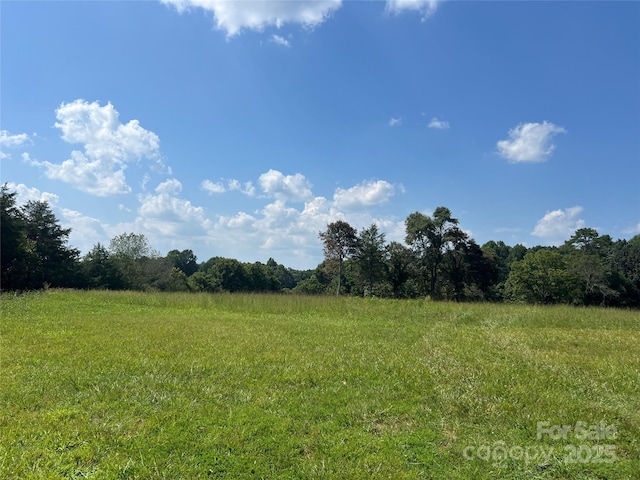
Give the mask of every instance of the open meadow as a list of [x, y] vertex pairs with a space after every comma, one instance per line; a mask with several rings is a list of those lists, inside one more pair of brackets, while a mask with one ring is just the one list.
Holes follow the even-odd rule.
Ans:
[[412, 479], [417, 478], [478, 479], [640, 479], [640, 312], [611, 309], [482, 304], [283, 295], [169, 294], [51, 290], [47, 292], [0, 296], [0, 478], [110, 478]]

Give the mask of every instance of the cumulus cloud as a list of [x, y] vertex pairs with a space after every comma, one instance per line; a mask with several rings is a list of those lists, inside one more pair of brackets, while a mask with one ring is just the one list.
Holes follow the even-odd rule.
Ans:
[[59, 196], [53, 193], [45, 192], [41, 191], [37, 188], [33, 187], [29, 187], [22, 183], [18, 184], [14, 182], [7, 182], [8, 190], [16, 192], [16, 201], [17, 205], [23, 205], [30, 201], [39, 201], [46, 202], [51, 206], [55, 206], [58, 202]]
[[251, 215], [244, 212], [239, 212], [235, 215], [231, 216], [221, 216], [219, 219], [218, 224], [223, 227], [227, 227], [233, 229], [245, 229], [249, 228], [253, 229], [253, 226], [256, 219]]
[[406, 11], [419, 13], [422, 17], [423, 21], [432, 16], [436, 11], [439, 4], [443, 0], [387, 0], [386, 5], [386, 11], [393, 14], [398, 14]]
[[400, 117], [396, 118], [393, 117], [389, 120], [388, 125], [391, 127], [397, 126], [401, 125], [402, 121], [402, 120]]
[[450, 128], [449, 122], [447, 121], [439, 120], [439, 119], [435, 117], [433, 118], [432, 118], [428, 125], [428, 128], [441, 129], [446, 129]]
[[555, 145], [551, 142], [553, 137], [559, 133], [566, 133], [565, 129], [550, 122], [546, 121], [540, 123], [528, 123], [520, 124], [509, 131], [509, 139], [497, 141], [498, 154], [507, 159], [511, 163], [534, 162], [541, 162], [547, 160], [552, 154], [555, 149]]
[[49, 178], [61, 180], [72, 185], [79, 190], [98, 196], [106, 196], [130, 193], [131, 189], [126, 181], [124, 171], [129, 163], [146, 159], [152, 161], [152, 166], [161, 171], [168, 171], [161, 161], [159, 151], [159, 139], [156, 134], [141, 127], [138, 120], [132, 120], [125, 124], [120, 123], [118, 110], [110, 103], [102, 107], [96, 102], [90, 103], [80, 99], [70, 103], [63, 103], [56, 111], [57, 121], [54, 125], [62, 131], [62, 139], [69, 143], [83, 145], [84, 151], [73, 150], [69, 158], [58, 165], [47, 161], [33, 163], [46, 169], [46, 174]]
[[245, 29], [261, 31], [268, 27], [280, 28], [286, 24], [298, 24], [308, 27], [314, 27], [320, 25], [335, 11], [341, 7], [342, 0], [302, 0], [298, 1], [278, 0], [262, 0], [240, 1], [216, 0], [162, 0], [163, 4], [172, 5], [181, 13], [194, 8], [200, 8], [213, 14], [217, 28], [226, 32], [227, 37], [231, 37], [238, 34]]
[[216, 215], [181, 198], [183, 191], [182, 183], [173, 178], [160, 183], [150, 192], [138, 196], [139, 206], [132, 222], [104, 227], [113, 236], [127, 230], [145, 234], [153, 247], [165, 252], [174, 248], [190, 248], [205, 260], [207, 255], [218, 255], [246, 261], [265, 261], [270, 257], [283, 264], [296, 268], [312, 268], [322, 260], [322, 249], [318, 239], [318, 232], [325, 229], [328, 223], [343, 219], [359, 229], [375, 223], [387, 232], [389, 240], [402, 240], [404, 233], [404, 222], [391, 216], [376, 217], [367, 207], [388, 201], [401, 188], [383, 180], [365, 182], [346, 189], [337, 189], [333, 198], [312, 195], [310, 182], [301, 174], [286, 175], [274, 168], [260, 175], [255, 183], [236, 180], [203, 181], [201, 187], [211, 194], [222, 194], [233, 191], [254, 192], [251, 196], [257, 207], [250, 210], [232, 210], [227, 213]]
[[539, 220], [531, 234], [544, 239], [550, 244], [560, 244], [571, 237], [577, 229], [585, 228], [585, 221], [577, 217], [583, 212], [583, 207], [578, 206], [551, 211], [546, 213], [543, 218]]
[[260, 175], [258, 182], [263, 192], [269, 196], [282, 200], [299, 201], [303, 201], [310, 198], [312, 194], [310, 189], [311, 185], [302, 174], [298, 173], [291, 175], [285, 175], [277, 170], [270, 169], [269, 171]]
[[212, 226], [211, 222], [207, 219], [203, 208], [194, 206], [189, 200], [183, 199], [178, 196], [182, 189], [181, 183], [176, 179], [170, 179], [156, 186], [155, 194], [143, 194], [139, 196], [140, 205], [138, 212], [137, 222], [144, 230], [167, 236], [205, 235], [208, 228]]
[[351, 209], [381, 204], [387, 202], [395, 193], [395, 186], [384, 180], [366, 181], [348, 189], [343, 189], [339, 188], [335, 191], [333, 199], [337, 208], [346, 209]]
[[98, 242], [107, 246], [108, 236], [105, 231], [104, 226], [98, 219], [85, 215], [78, 211], [62, 208], [61, 223], [64, 228], [70, 228], [69, 243], [74, 248], [78, 248], [81, 252], [88, 253]]
[[155, 191], [160, 194], [169, 195], [176, 195], [180, 193], [182, 189], [182, 184], [176, 179], [173, 178], [161, 183], [156, 187]]

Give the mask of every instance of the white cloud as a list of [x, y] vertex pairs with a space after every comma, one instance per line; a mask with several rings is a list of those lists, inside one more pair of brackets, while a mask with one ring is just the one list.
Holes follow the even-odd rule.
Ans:
[[17, 184], [13, 182], [7, 182], [8, 190], [16, 192], [16, 204], [20, 206], [25, 204], [30, 201], [40, 201], [47, 202], [52, 207], [58, 204], [59, 196], [55, 194], [47, 192], [43, 192], [34, 187], [27, 187], [24, 183]]
[[154, 168], [165, 172], [169, 171], [162, 163], [159, 152], [159, 139], [156, 134], [142, 128], [137, 120], [132, 120], [125, 124], [120, 123], [119, 114], [111, 103], [101, 107], [97, 102], [90, 103], [83, 100], [76, 100], [70, 103], [63, 103], [56, 111], [57, 121], [54, 125], [62, 131], [62, 139], [69, 143], [84, 145], [84, 152], [72, 150], [70, 158], [59, 164], [47, 162], [32, 162], [46, 168], [46, 174], [49, 178], [61, 180], [84, 192], [99, 196], [106, 196], [130, 193], [131, 189], [126, 182], [124, 171], [128, 163], [137, 162], [143, 159], [151, 160]]
[[56, 211], [61, 213], [59, 220], [60, 225], [64, 228], [70, 228], [71, 232], [68, 239], [68, 245], [73, 248], [77, 248], [82, 252], [87, 252], [98, 242], [105, 242], [105, 233], [102, 225], [99, 220], [86, 216], [79, 212], [65, 208], [58, 209], [59, 196], [55, 194], [47, 192], [43, 192], [34, 187], [30, 188], [23, 184], [17, 184], [9, 181], [8, 186], [9, 190], [17, 192], [16, 201], [17, 205], [21, 206], [25, 204], [29, 201], [43, 201], [48, 203], [50, 207]]
[[182, 184], [176, 179], [170, 179], [161, 183], [156, 187], [155, 191], [162, 195], [176, 195], [180, 193], [182, 189]]
[[387, 181], [381, 180], [376, 181], [366, 181], [348, 189], [337, 188], [333, 197], [336, 207], [342, 209], [350, 209], [375, 205], [387, 202], [395, 193], [395, 187]]
[[442, 129], [446, 129], [450, 128], [449, 122], [447, 121], [439, 120], [438, 118], [434, 117], [434, 119], [433, 117], [428, 125], [428, 128]]
[[520, 124], [509, 131], [509, 139], [505, 140], [501, 140], [497, 142], [498, 153], [505, 158], [511, 163], [532, 162], [541, 162], [547, 160], [552, 154], [555, 149], [555, 145], [551, 143], [553, 136], [559, 133], [565, 133], [566, 131], [563, 127], [559, 127], [548, 121], [540, 123], [530, 123]]
[[0, 159], [9, 158], [11, 155], [2, 151], [6, 148], [15, 148], [31, 142], [29, 135], [25, 133], [17, 134], [11, 134], [6, 130], [0, 130]]
[[279, 171], [271, 169], [259, 176], [258, 182], [263, 192], [269, 196], [282, 200], [299, 201], [303, 201], [309, 199], [312, 195], [310, 188], [311, 185], [302, 174], [298, 173], [291, 175], [284, 175]]
[[228, 216], [221, 216], [219, 220], [219, 225], [225, 227], [233, 229], [247, 229], [248, 227], [252, 227], [256, 219], [252, 216], [244, 212], [240, 212], [235, 215], [230, 217]]
[[246, 182], [242, 185], [237, 179], [232, 179], [228, 181], [228, 189], [238, 191], [246, 195], [251, 197], [255, 195], [255, 188], [251, 182]]
[[432, 16], [436, 11], [439, 4], [443, 0], [386, 0], [386, 11], [393, 14], [397, 14], [408, 11], [418, 12], [422, 17], [423, 21]]
[[28, 164], [33, 166], [37, 166], [39, 165], [38, 162], [35, 161], [31, 159], [30, 154], [27, 152], [23, 152], [21, 155], [22, 161]]
[[226, 190], [225, 186], [220, 182], [215, 183], [207, 179], [202, 182], [201, 187], [202, 189], [211, 194], [217, 194], [224, 193]]
[[46, 173], [47, 177], [69, 183], [80, 190], [93, 195], [100, 196], [120, 195], [130, 193], [132, 188], [127, 184], [124, 172], [124, 167], [117, 168], [118, 163], [108, 160], [90, 160], [80, 151], [71, 151], [71, 158], [64, 161], [60, 164], [55, 164], [48, 162], [37, 162], [38, 165], [46, 167]]
[[284, 47], [289, 47], [291, 46], [289, 41], [283, 37], [275, 34], [273, 34], [270, 39], [271, 42]]
[[140, 226], [147, 231], [166, 236], [205, 235], [207, 229], [212, 226], [211, 222], [207, 219], [203, 208], [194, 206], [190, 201], [177, 197], [182, 189], [181, 183], [175, 179], [171, 179], [159, 184], [155, 190], [157, 194], [143, 194], [139, 196], [140, 205], [136, 222]]
[[251, 197], [255, 196], [255, 188], [251, 181], [243, 183], [236, 179], [230, 179], [226, 181], [226, 187], [223, 181], [216, 182], [206, 179], [201, 184], [201, 188], [209, 194], [221, 194], [230, 191], [238, 191], [246, 195]]
[[68, 244], [84, 253], [90, 251], [97, 243], [101, 243], [104, 247], [108, 245], [107, 235], [102, 224], [98, 219], [87, 216], [77, 211], [64, 208], [62, 210], [61, 225], [65, 228], [71, 228]]
[[30, 140], [28, 134], [24, 133], [20, 134], [11, 134], [6, 130], [0, 130], [0, 147], [16, 147], [22, 145]]
[[585, 228], [585, 221], [578, 218], [584, 208], [580, 206], [570, 207], [570, 208], [554, 210], [546, 213], [543, 218], [539, 220], [531, 234], [544, 239], [550, 244], [560, 244], [571, 237], [577, 229]]
[[401, 125], [402, 121], [402, 120], [400, 117], [396, 118], [393, 117], [389, 120], [388, 125], [391, 127], [397, 126]]
[[335, 11], [341, 7], [342, 0], [302, 0], [298, 1], [276, 0], [233, 1], [225, 0], [161, 0], [165, 4], [172, 5], [181, 13], [192, 8], [200, 8], [213, 13], [217, 28], [226, 32], [227, 37], [235, 36], [244, 29], [261, 31], [268, 27], [280, 28], [286, 24], [300, 24], [306, 27], [314, 27], [321, 24]]
[[[320, 196], [313, 197], [310, 185], [302, 174], [286, 175], [272, 169], [260, 176], [257, 183], [262, 195], [255, 195], [254, 199], [272, 198], [273, 200], [252, 212], [240, 211], [234, 214], [219, 216], [201, 240], [218, 255], [236, 258], [242, 261], [265, 261], [269, 256], [292, 268], [312, 268], [322, 260], [322, 249], [318, 237], [318, 232], [325, 229], [328, 223], [338, 220], [347, 221], [357, 229], [375, 223], [389, 233], [388, 240], [402, 240], [404, 236], [404, 223], [392, 217], [375, 217], [366, 209], [359, 208], [386, 202], [400, 187], [396, 187], [385, 181], [368, 181], [349, 189], [337, 189], [333, 201]], [[221, 186], [227, 191], [226, 183], [240, 187], [240, 182], [236, 180], [216, 184], [215, 191]], [[303, 206], [291, 206], [289, 201], [304, 201]]]
[[[95, 219], [70, 210], [63, 210], [66, 224], [79, 231], [70, 244], [87, 251], [97, 242], [107, 244], [112, 236], [131, 231], [145, 235], [153, 248], [164, 254], [172, 249], [192, 249], [203, 261], [214, 255], [236, 258], [241, 261], [266, 261], [270, 256], [287, 266], [295, 268], [314, 268], [322, 259], [322, 247], [317, 233], [325, 229], [328, 223], [343, 220], [360, 229], [375, 223], [388, 234], [387, 240], [402, 240], [404, 236], [404, 222], [390, 216], [377, 217], [366, 207], [383, 203], [402, 188], [383, 180], [367, 181], [348, 189], [336, 189], [334, 200], [312, 195], [310, 183], [300, 174], [286, 175], [272, 169], [259, 176], [256, 187], [250, 182], [241, 183], [237, 180], [205, 181], [202, 185], [204, 190], [214, 193], [236, 191], [253, 192], [252, 198], [258, 205], [255, 210], [232, 211], [228, 214], [215, 215], [181, 197], [184, 191], [182, 184], [173, 177], [138, 195], [139, 206], [131, 218], [115, 225], [102, 225]], [[121, 205], [119, 215], [122, 219], [132, 212]], [[291, 204], [292, 200], [302, 204]]]

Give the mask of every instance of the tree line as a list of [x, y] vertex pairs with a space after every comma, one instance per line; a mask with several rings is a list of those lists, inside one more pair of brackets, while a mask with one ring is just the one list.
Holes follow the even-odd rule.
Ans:
[[111, 239], [108, 245], [97, 244], [84, 256], [67, 244], [71, 230], [61, 227], [47, 202], [31, 200], [19, 208], [15, 194], [3, 184], [0, 198], [1, 266], [0, 288], [4, 291], [20, 291], [54, 287], [93, 289], [210, 292], [283, 292], [403, 298], [429, 297], [434, 300], [467, 301], [511, 301], [548, 304], [598, 305], [640, 308], [640, 234], [629, 240], [615, 240], [590, 228], [580, 228], [561, 247], [528, 247], [521, 244], [510, 246], [501, 241], [490, 241], [480, 246], [460, 228], [459, 222], [447, 207], [438, 207], [431, 216], [418, 212], [411, 213], [405, 220], [405, 243], [387, 240], [375, 223], [359, 232], [345, 221], [332, 222], [318, 235], [323, 247], [324, 261], [313, 270], [294, 270], [269, 259], [266, 264], [260, 262], [246, 263], [231, 258], [215, 257], [201, 263], [191, 250], [172, 250], [164, 256], [153, 250], [144, 234], [124, 233]]

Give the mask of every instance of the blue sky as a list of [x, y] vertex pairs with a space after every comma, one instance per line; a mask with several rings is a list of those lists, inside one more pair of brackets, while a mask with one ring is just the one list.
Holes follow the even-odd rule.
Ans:
[[166, 0], [162, 1], [41, 2], [1, 1], [0, 179], [19, 193], [19, 200], [46, 199], [63, 226], [73, 228], [69, 243], [83, 252], [124, 232], [143, 233], [160, 253], [191, 248], [202, 262], [215, 255], [264, 262], [270, 257], [292, 268], [314, 268], [323, 258], [318, 234], [330, 221], [345, 220], [359, 230], [376, 222], [389, 240], [404, 241], [404, 219], [415, 210], [429, 214], [439, 205], [447, 206], [479, 244], [494, 239], [531, 246], [561, 244], [579, 227], [592, 227], [617, 239], [640, 234], [640, 2], [612, 2], [312, 1]]

